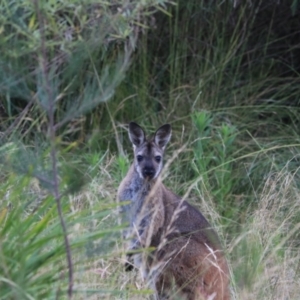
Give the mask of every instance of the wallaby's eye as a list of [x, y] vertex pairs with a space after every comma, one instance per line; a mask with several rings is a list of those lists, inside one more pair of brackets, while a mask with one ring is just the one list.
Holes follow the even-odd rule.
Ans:
[[161, 156], [155, 156], [155, 159], [157, 163], [160, 163], [161, 159]]
[[137, 161], [140, 162], [143, 160], [143, 156], [139, 155], [137, 157]]

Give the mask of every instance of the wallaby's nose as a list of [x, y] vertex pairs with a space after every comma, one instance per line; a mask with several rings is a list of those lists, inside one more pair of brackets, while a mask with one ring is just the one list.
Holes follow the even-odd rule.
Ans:
[[146, 167], [148, 166], [144, 167], [143, 172], [143, 176], [146, 177], [153, 178], [155, 173], [155, 171], [153, 167]]

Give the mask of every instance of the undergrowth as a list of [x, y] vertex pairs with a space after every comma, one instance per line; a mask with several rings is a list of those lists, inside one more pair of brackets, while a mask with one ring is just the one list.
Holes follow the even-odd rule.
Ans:
[[166, 154], [164, 181], [167, 186], [202, 211], [214, 226], [222, 240], [232, 274], [231, 286], [233, 299], [298, 299], [300, 271], [299, 229], [300, 225], [299, 146], [299, 70], [299, 1], [206, 1], [202, 0], [152, 1], [2, 1], [0, 5], [0, 224], [0, 299], [150, 299], [152, 293], [135, 271], [130, 273], [124, 271], [124, 250], [119, 234], [126, 224], [120, 224], [116, 191], [132, 160], [131, 147], [126, 129], [129, 121], [135, 121], [150, 131], [165, 123], [172, 124], [172, 139]]

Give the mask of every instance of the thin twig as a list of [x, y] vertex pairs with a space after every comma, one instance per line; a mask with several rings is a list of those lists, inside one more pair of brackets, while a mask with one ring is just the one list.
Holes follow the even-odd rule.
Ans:
[[71, 253], [71, 249], [68, 237], [66, 224], [63, 216], [61, 204], [61, 195], [59, 192], [59, 186], [58, 173], [57, 160], [56, 139], [55, 122], [54, 118], [55, 110], [55, 100], [53, 96], [48, 75], [47, 58], [47, 52], [45, 42], [44, 24], [44, 20], [40, 9], [38, 5], [38, 0], [35, 0], [35, 5], [39, 23], [40, 27], [41, 47], [41, 52], [42, 56], [40, 62], [42, 70], [43, 78], [43, 82], [46, 93], [48, 97], [46, 108], [48, 115], [49, 122], [48, 127], [48, 133], [50, 140], [51, 146], [51, 150], [50, 155], [52, 163], [53, 181], [53, 188], [52, 192], [57, 204], [57, 209], [61, 225], [63, 231], [64, 241], [67, 259], [69, 275], [68, 296], [70, 300], [72, 298], [73, 276], [73, 266]]
[[4, 137], [8, 137], [13, 131], [16, 127], [18, 127], [20, 123], [27, 113], [31, 107], [34, 103], [35, 99], [35, 96], [33, 96], [33, 97], [28, 103], [21, 113], [19, 115], [3, 134]]

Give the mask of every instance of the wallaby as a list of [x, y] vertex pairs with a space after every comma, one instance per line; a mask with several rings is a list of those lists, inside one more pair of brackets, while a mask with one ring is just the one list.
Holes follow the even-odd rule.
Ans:
[[162, 169], [164, 150], [171, 136], [171, 127], [168, 123], [160, 127], [151, 139], [147, 139], [143, 130], [138, 124], [131, 122], [129, 126], [129, 137], [134, 149], [134, 162], [131, 166], [126, 176], [122, 181], [118, 190], [118, 200], [130, 202], [122, 206], [122, 210], [131, 226], [126, 232], [126, 236], [130, 241], [125, 267], [127, 271], [135, 267], [141, 270], [143, 276], [154, 289], [156, 299], [219, 300], [226, 300], [230, 299], [228, 266], [217, 235], [203, 215], [197, 209], [165, 187], [161, 181], [159, 175]]

